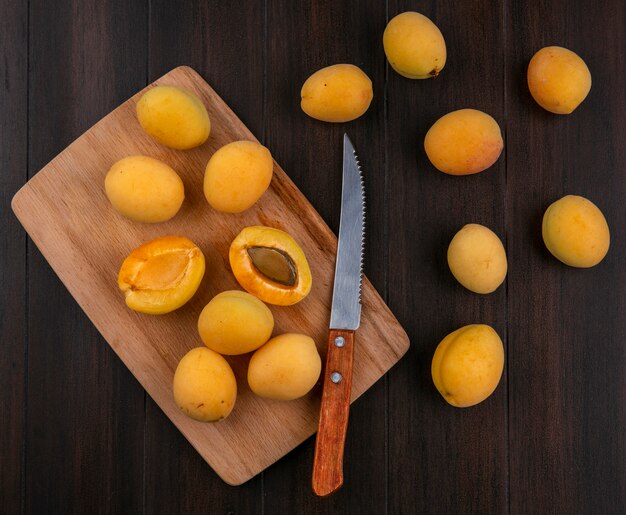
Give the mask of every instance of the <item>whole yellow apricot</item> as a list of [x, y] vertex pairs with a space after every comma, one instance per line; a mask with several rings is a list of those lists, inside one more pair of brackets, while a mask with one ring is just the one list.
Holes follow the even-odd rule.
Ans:
[[292, 400], [303, 396], [311, 390], [316, 383], [321, 373], [321, 359], [313, 339], [305, 335], [292, 333], [288, 333], [273, 338], [254, 353], [250, 361], [248, 371], [248, 382], [252, 391], [259, 396], [277, 400]]
[[448, 248], [447, 257], [449, 267], [453, 275], [465, 288], [476, 293], [485, 294], [495, 291], [503, 282], [507, 273], [507, 258], [503, 244], [496, 234], [485, 226], [478, 224], [467, 224], [455, 234]]
[[304, 112], [311, 117], [325, 122], [346, 122], [356, 119], [366, 112], [373, 98], [372, 82], [366, 74], [359, 68], [351, 64], [337, 64], [320, 69], [309, 77], [302, 86], [301, 93], [301, 107]]
[[273, 170], [273, 161], [270, 151], [261, 144], [250, 141], [235, 141], [222, 147], [213, 154], [206, 167], [204, 179], [204, 193], [207, 200], [212, 207], [220, 212], [238, 213], [250, 208], [263, 194], [268, 188], [272, 178]]
[[463, 326], [446, 336], [439, 344], [433, 356], [431, 371], [434, 384], [439, 392], [450, 405], [457, 407], [467, 407], [480, 403], [492, 394], [499, 382], [503, 371], [504, 363], [504, 350], [502, 342], [498, 334], [491, 326], [481, 324]]
[[267, 342], [271, 335], [274, 325], [273, 315], [267, 306], [253, 295], [245, 292], [232, 290], [223, 292], [215, 296], [203, 309], [198, 319], [198, 329], [201, 339], [207, 347], [222, 354], [231, 355], [243, 354], [255, 350]]
[[196, 420], [204, 422], [214, 422], [225, 418], [230, 414], [235, 404], [237, 393], [236, 378], [228, 362], [219, 354], [205, 347], [191, 349], [180, 361], [176, 369], [173, 380], [173, 391], [175, 402], [186, 415]]
[[184, 199], [184, 185], [177, 173], [165, 163], [147, 156], [129, 156], [116, 162], [108, 172], [105, 178], [105, 190], [109, 200], [116, 211], [133, 221], [151, 223], [163, 222], [169, 220], [179, 211]]
[[558, 259], [569, 266], [583, 268], [593, 267], [602, 261], [608, 251], [610, 244], [610, 231], [606, 220], [600, 209], [593, 203], [584, 197], [573, 195], [568, 195], [552, 203], [546, 210], [543, 218], [542, 229], [543, 240], [549, 251]]
[[127, 306], [136, 311], [148, 314], [163, 314], [176, 310], [192, 298], [200, 284], [205, 272], [205, 258], [200, 249], [189, 239], [177, 236], [165, 236], [150, 241], [134, 249], [123, 262], [118, 275], [118, 286], [124, 294]]
[[462, 109], [448, 113], [435, 122], [425, 136], [424, 145], [427, 156], [433, 165], [442, 172], [453, 175], [466, 175], [480, 172], [492, 166], [498, 160], [503, 148], [503, 141], [499, 125], [492, 117], [485, 113], [474, 109]]
[[591, 89], [592, 81], [590, 71], [582, 58], [572, 51], [562, 47], [551, 46], [540, 49], [531, 59], [528, 67], [527, 78], [529, 89], [536, 102], [545, 109], [556, 114], [568, 114], [573, 112], [586, 97]]
[[136, 108], [138, 119], [143, 129], [152, 137], [160, 143], [168, 147], [181, 150], [194, 148], [204, 143], [209, 136], [211, 127], [210, 119], [205, 106], [197, 96], [190, 92], [174, 86], [157, 86], [152, 88], [143, 95], [138, 102]]
[[445, 41], [438, 27], [427, 17], [419, 13], [409, 11], [397, 15], [389, 21], [383, 35], [383, 45], [386, 56], [393, 69], [402, 76], [412, 79], [424, 79], [437, 77], [445, 65], [447, 56]]

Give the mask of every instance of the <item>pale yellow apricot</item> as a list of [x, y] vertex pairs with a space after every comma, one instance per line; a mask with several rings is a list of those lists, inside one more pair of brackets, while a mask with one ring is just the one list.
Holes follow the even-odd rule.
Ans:
[[573, 267], [585, 268], [592, 267], [600, 263], [607, 254], [610, 244], [610, 231], [606, 220], [600, 209], [589, 200], [580, 196], [568, 195], [552, 203], [546, 210], [543, 218], [542, 229], [542, 234], [544, 242], [549, 251], [558, 259], [564, 263]]
[[251, 141], [234, 141], [220, 148], [211, 157], [206, 167], [203, 186], [206, 199], [213, 208], [219, 211], [231, 213], [238, 213], [244, 211], [254, 205], [267, 189], [271, 181], [273, 172], [273, 161], [270, 151], [261, 144]]
[[303, 396], [311, 390], [316, 383], [321, 372], [321, 359], [313, 339], [305, 335], [292, 333], [288, 333], [273, 338], [254, 353], [250, 361], [248, 371], [248, 382], [252, 391], [260, 396], [277, 400], [292, 400]]
[[185, 196], [183, 182], [176, 172], [165, 163], [147, 156], [130, 156], [115, 162], [105, 177], [105, 188], [106, 194], [113, 207], [122, 215], [134, 221], [140, 222], [155, 223], [169, 220], [179, 211]]
[[498, 160], [503, 148], [503, 141], [499, 125], [490, 115], [475, 109], [462, 109], [448, 113], [435, 122], [426, 135], [424, 142], [425, 151], [430, 161], [439, 170], [450, 175], [466, 175], [480, 172], [492, 166]]
[[383, 45], [386, 56], [393, 69], [402, 76], [413, 79], [424, 79], [437, 77], [445, 65], [447, 56], [445, 41], [438, 27], [427, 17], [419, 13], [409, 11], [397, 15], [389, 21], [383, 35]]
[[203, 309], [198, 319], [198, 329], [201, 339], [207, 347], [222, 354], [231, 355], [243, 354], [255, 350], [268, 341], [273, 330], [274, 324], [274, 318], [269, 308], [261, 301], [249, 293], [233, 290], [223, 292], [215, 296]]
[[503, 282], [507, 273], [507, 258], [503, 244], [496, 234], [485, 226], [478, 224], [467, 224], [455, 234], [448, 248], [447, 257], [449, 267], [453, 275], [465, 288], [476, 293], [485, 294], [495, 291]]
[[591, 89], [592, 81], [590, 72], [585, 62], [574, 52], [565, 48], [556, 46], [549, 46], [541, 49], [533, 56], [528, 66], [527, 79], [530, 92], [537, 103], [546, 110], [556, 114], [568, 114], [573, 112], [586, 97]]
[[456, 407], [467, 407], [480, 403], [491, 395], [499, 383], [504, 368], [504, 350], [502, 342], [498, 334], [492, 327], [482, 324], [475, 324], [462, 327], [446, 336], [439, 344], [434, 354], [431, 369], [433, 381], [437, 389], [447, 402]]
[[309, 77], [302, 86], [301, 93], [301, 108], [307, 115], [319, 120], [329, 122], [346, 122], [356, 119], [366, 112], [373, 98], [372, 82], [366, 74], [359, 68], [351, 64], [337, 64], [320, 69]]
[[225, 418], [230, 414], [235, 404], [237, 393], [237, 386], [235, 376], [228, 362], [219, 354], [205, 347], [191, 349], [180, 361], [176, 369], [173, 380], [173, 391], [175, 402], [186, 415], [196, 420], [204, 422], [214, 422]]
[[210, 119], [205, 106], [197, 96], [190, 92], [174, 86], [156, 86], [147, 91], [139, 100], [136, 107], [138, 119], [143, 129], [158, 142], [168, 147], [181, 150], [194, 148], [204, 143], [209, 136], [211, 127]]

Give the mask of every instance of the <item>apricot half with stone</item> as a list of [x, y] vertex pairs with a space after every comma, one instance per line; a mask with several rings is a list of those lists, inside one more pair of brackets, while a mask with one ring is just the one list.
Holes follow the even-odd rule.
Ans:
[[166, 236], [148, 242], [133, 250], [123, 263], [118, 276], [118, 285], [125, 295], [127, 306], [136, 311], [149, 314], [164, 314], [178, 309], [194, 296], [205, 273], [205, 259], [200, 249], [189, 239], [177, 236]]
[[250, 293], [267, 303], [277, 305], [292, 305], [303, 299], [310, 291], [312, 283], [312, 278], [309, 266], [304, 253], [294, 239], [288, 234], [278, 229], [262, 226], [252, 226], [243, 229], [233, 241], [230, 247], [229, 256], [230, 264], [235, 277], [241, 286]]

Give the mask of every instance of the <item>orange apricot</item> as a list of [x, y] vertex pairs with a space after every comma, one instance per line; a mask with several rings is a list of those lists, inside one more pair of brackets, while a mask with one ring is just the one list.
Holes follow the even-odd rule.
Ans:
[[425, 151], [430, 161], [439, 170], [450, 175], [466, 175], [480, 172], [492, 166], [498, 159], [503, 149], [503, 141], [499, 125], [492, 117], [485, 113], [474, 109], [461, 109], [447, 114], [436, 121], [427, 133], [424, 142]]
[[243, 288], [266, 303], [277, 305], [292, 305], [303, 299], [310, 291], [312, 283], [312, 278], [309, 266], [304, 253], [294, 239], [288, 234], [277, 229], [263, 226], [251, 226], [243, 229], [230, 245], [229, 256], [231, 267], [236, 279]]
[[165, 236], [146, 243], [133, 250], [121, 266], [118, 277], [118, 285], [124, 294], [127, 306], [136, 311], [149, 314], [164, 314], [178, 309], [194, 296], [205, 273], [205, 259], [200, 249], [189, 239], [177, 236]]

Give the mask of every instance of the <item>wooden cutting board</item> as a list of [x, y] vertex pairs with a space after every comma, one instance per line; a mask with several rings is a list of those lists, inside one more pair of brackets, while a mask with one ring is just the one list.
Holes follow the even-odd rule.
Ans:
[[[288, 231], [303, 248], [313, 272], [313, 289], [306, 299], [292, 307], [270, 306], [275, 319], [275, 334], [298, 332], [312, 336], [325, 357], [337, 238], [276, 162], [271, 186], [257, 204], [243, 214], [222, 214], [211, 209], [204, 198], [202, 185], [205, 166], [212, 154], [224, 144], [239, 140], [257, 140], [215, 92], [193, 69], [179, 66], [117, 108], [69, 146], [37, 174], [14, 197], [12, 204], [15, 214], [56, 273], [110, 345], [158, 405], [223, 480], [232, 485], [241, 484], [266, 468], [313, 434], [317, 426], [322, 381], [305, 398], [288, 402], [271, 401], [254, 396], [246, 384], [247, 356], [228, 357], [239, 383], [236, 406], [228, 418], [216, 424], [199, 423], [185, 416], [174, 403], [171, 386], [176, 364], [187, 351], [202, 344], [197, 331], [197, 319], [203, 307], [215, 294], [228, 289], [241, 289], [232, 275], [228, 259], [229, 243], [244, 226], [265, 225]], [[141, 243], [163, 235], [184, 235], [196, 243], [205, 254], [207, 271], [197, 294], [190, 302], [176, 312], [156, 317], [129, 311], [117, 286], [117, 272], [126, 255]], [[179, 173], [185, 185], [186, 198], [179, 214], [163, 224], [139, 224], [123, 218], [112, 209], [104, 193], [104, 177], [114, 161], [139, 153], [165, 161]], [[175, 85], [194, 92], [207, 107], [212, 124], [211, 138], [202, 146], [190, 151], [171, 150], [153, 141], [141, 128], [135, 116], [135, 104], [144, 92], [156, 84]], [[397, 362], [410, 346], [405, 332], [367, 279], [363, 280], [362, 319], [355, 348], [352, 400], [356, 399]]]

